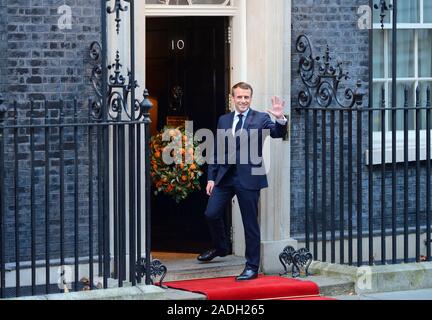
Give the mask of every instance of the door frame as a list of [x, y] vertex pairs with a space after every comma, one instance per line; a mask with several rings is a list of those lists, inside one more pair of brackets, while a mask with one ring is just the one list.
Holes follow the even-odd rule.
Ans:
[[[230, 52], [230, 61], [231, 67], [230, 78], [232, 84], [246, 80], [258, 88], [254, 98], [255, 104], [263, 108], [258, 110], [265, 112], [268, 104], [269, 94], [283, 96], [287, 104], [286, 114], [290, 117], [290, 110], [289, 103], [290, 99], [291, 45], [291, 0], [274, 0], [270, 1], [254, 0], [235, 0], [233, 7], [195, 6], [146, 5], [144, 1], [137, 1], [135, 11], [136, 35], [145, 35], [136, 37], [136, 79], [145, 89], [145, 54], [146, 50], [145, 27], [145, 16], [153, 17], [186, 16], [226, 16], [230, 18], [231, 33], [232, 37]], [[276, 154], [280, 155], [281, 159], [271, 159], [272, 171], [281, 173], [276, 177], [270, 173], [270, 185], [277, 190], [286, 190], [288, 194], [263, 192], [260, 204], [260, 211], [261, 227], [264, 244], [264, 251], [273, 251], [273, 246], [279, 248], [290, 241], [290, 202], [289, 141], [278, 146]], [[238, 205], [234, 198], [232, 208], [233, 243], [234, 255], [243, 256], [245, 250], [244, 233]], [[257, 46], [255, 36], [258, 29], [261, 33], [262, 42]], [[259, 13], [259, 19], [247, 19], [248, 16], [252, 16], [252, 12]], [[267, 255], [263, 251], [264, 266]], [[248, 39], [252, 45], [248, 52]], [[267, 37], [273, 33], [276, 37]], [[144, 174], [140, 180], [144, 183]], [[143, 202], [142, 207], [144, 212], [145, 205]], [[124, 42], [119, 45], [124, 47]], [[271, 248], [267, 249], [269, 243]]]
[[[229, 105], [226, 100], [231, 90], [231, 86], [230, 71], [231, 67], [230, 60], [230, 45], [227, 40], [227, 32], [229, 25], [229, 17], [223, 16], [209, 16], [205, 17], [199, 16], [173, 16], [165, 17], [146, 16], [146, 37], [149, 37], [149, 32], [157, 32], [163, 30], [163, 35], [168, 31], [168, 36], [163, 40], [161, 36], [156, 35], [155, 41], [162, 40], [159, 44], [153, 44], [152, 40], [147, 41], [147, 45], [156, 45], [156, 47], [164, 46], [165, 41], [177, 40], [181, 39], [187, 43], [196, 37], [191, 33], [188, 32], [192, 26], [195, 30], [202, 30], [203, 27], [215, 27], [217, 30], [217, 41], [214, 48], [218, 51], [217, 57], [217, 62], [214, 67], [218, 74], [218, 85], [214, 89], [217, 94], [217, 98], [205, 114], [203, 115], [206, 119], [206, 124], [195, 122], [193, 128], [212, 128], [216, 125], [218, 118], [221, 114], [227, 113]], [[174, 244], [163, 240], [166, 236], [162, 236], [157, 230], [163, 230], [163, 235], [168, 230], [174, 226], [176, 231], [179, 224], [186, 222], [187, 227], [191, 226], [197, 220], [196, 230], [205, 230], [207, 225], [204, 213], [208, 198], [205, 194], [205, 185], [202, 185], [201, 196], [192, 202], [199, 201], [199, 217], [195, 218], [189, 217], [177, 222], [177, 216], [168, 218], [166, 215], [163, 219], [158, 218], [158, 210], [162, 210], [159, 205], [165, 201], [163, 200], [159, 201], [152, 198], [152, 231], [152, 248], [154, 251], [175, 252], [194, 252], [194, 250], [207, 250], [211, 245], [211, 241], [207, 241], [208, 232], [204, 233], [202, 240], [194, 236], [194, 241], [197, 245], [184, 245], [185, 240], [187, 244], [190, 239], [185, 232], [185, 237], [179, 237]], [[172, 66], [165, 69], [170, 60], [174, 60], [175, 53], [170, 51], [169, 56], [164, 64], [163, 71], [160, 67], [156, 69], [152, 68], [152, 72], [146, 74], [146, 77], [152, 77], [159, 73], [165, 74], [167, 71], [172, 70]], [[231, 234], [232, 222], [232, 206], [227, 204], [224, 216], [225, 218], [227, 235]], [[153, 97], [158, 97], [161, 93], [156, 86], [150, 86], [148, 82], [146, 88]], [[179, 76], [180, 84], [184, 89], [185, 104], [187, 104], [186, 94], [194, 85], [182, 83], [182, 76]], [[196, 59], [185, 58], [182, 53], [180, 60], [185, 63], [184, 67], [193, 73], [189, 63]], [[146, 65], [148, 69], [152, 65], [152, 61], [160, 61], [155, 55], [151, 57], [151, 61], [148, 61], [149, 56], [146, 56]], [[199, 120], [194, 118], [195, 113], [189, 110], [187, 113], [191, 121]], [[212, 35], [212, 31], [201, 33], [204, 38]], [[201, 64], [194, 66], [194, 70], [200, 70], [203, 66]], [[168, 79], [173, 77], [166, 77], [160, 84], [167, 83]], [[196, 45], [200, 46], [200, 42], [193, 41]], [[178, 69], [183, 69], [181, 61]], [[166, 114], [164, 110], [158, 118]], [[158, 122], [159, 128], [161, 128], [162, 123]], [[209, 50], [210, 57], [213, 49]], [[211, 71], [205, 75], [212, 75]], [[232, 239], [230, 239], [230, 252]], [[162, 240], [159, 244], [157, 244], [158, 240]], [[194, 253], [199, 253], [203, 251], [197, 251]], [[173, 235], [174, 231], [169, 233]], [[198, 107], [201, 108], [200, 102]], [[223, 85], [219, 82], [223, 81]], [[189, 232], [193, 232], [192, 228]], [[214, 95], [211, 94], [208, 98]], [[182, 209], [192, 208], [188, 207]]]
[[[136, 55], [138, 58], [136, 62], [136, 79], [145, 89], [146, 85], [145, 73], [146, 75], [146, 60], [145, 56], [146, 48], [146, 17], [172, 17], [195, 16], [223, 16], [228, 17], [231, 31], [230, 59], [230, 79], [232, 84], [247, 78], [247, 59], [246, 14], [246, 0], [235, 0], [235, 6], [226, 7], [216, 6], [178, 6], [156, 5], [146, 5], [144, 1], [136, 2], [135, 14], [136, 28], [135, 35], [144, 35], [136, 38]], [[243, 240], [237, 239], [236, 235], [243, 234], [243, 228], [241, 220], [236, 219], [234, 214], [232, 220], [232, 234], [233, 250], [235, 254], [243, 255], [242, 250], [237, 250], [244, 247]], [[145, 212], [145, 205], [143, 202], [142, 207], [142, 212]], [[143, 184], [145, 178], [143, 175], [141, 178]], [[124, 47], [124, 43], [118, 44]], [[144, 137], [140, 140], [144, 142]], [[233, 204], [233, 213], [235, 205]], [[143, 144], [142, 148], [146, 148]]]

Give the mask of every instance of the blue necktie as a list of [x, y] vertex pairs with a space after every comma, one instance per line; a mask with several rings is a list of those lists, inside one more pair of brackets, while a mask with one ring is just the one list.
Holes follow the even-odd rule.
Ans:
[[240, 162], [240, 156], [239, 152], [240, 148], [240, 143], [241, 141], [240, 136], [243, 124], [243, 119], [244, 115], [242, 114], [240, 114], [238, 115], [239, 119], [238, 123], [236, 125], [235, 130], [236, 148], [236, 163], [239, 164]]
[[244, 115], [243, 114], [239, 114], [239, 116], [238, 114], [239, 120], [235, 128], [235, 134], [239, 134], [239, 132], [242, 128], [243, 124], [243, 119]]

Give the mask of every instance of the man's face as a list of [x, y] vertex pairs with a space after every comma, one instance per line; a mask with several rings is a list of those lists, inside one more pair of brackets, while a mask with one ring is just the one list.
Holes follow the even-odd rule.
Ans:
[[252, 98], [251, 90], [247, 89], [236, 88], [235, 90], [234, 88], [234, 94], [232, 98], [235, 106], [235, 108], [239, 113], [243, 113], [247, 111], [250, 107], [251, 106]]

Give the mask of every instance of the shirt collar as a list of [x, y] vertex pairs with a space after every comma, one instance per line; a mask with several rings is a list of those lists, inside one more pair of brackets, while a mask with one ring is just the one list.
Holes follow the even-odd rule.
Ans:
[[[250, 110], [250, 107], [246, 112], [242, 113], [244, 117], [245, 120]], [[235, 113], [234, 117], [237, 117], [240, 113], [236, 110], [235, 109]]]

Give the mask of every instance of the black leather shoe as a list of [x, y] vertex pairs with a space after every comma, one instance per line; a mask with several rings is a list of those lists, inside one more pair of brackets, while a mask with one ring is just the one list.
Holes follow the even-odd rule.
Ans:
[[226, 253], [216, 249], [212, 249], [205, 252], [197, 257], [197, 260], [201, 262], [208, 262], [213, 260], [214, 258], [219, 257], [224, 257], [227, 255]]
[[236, 280], [239, 281], [252, 280], [258, 278], [258, 272], [251, 269], [245, 269], [237, 278], [236, 276]]

